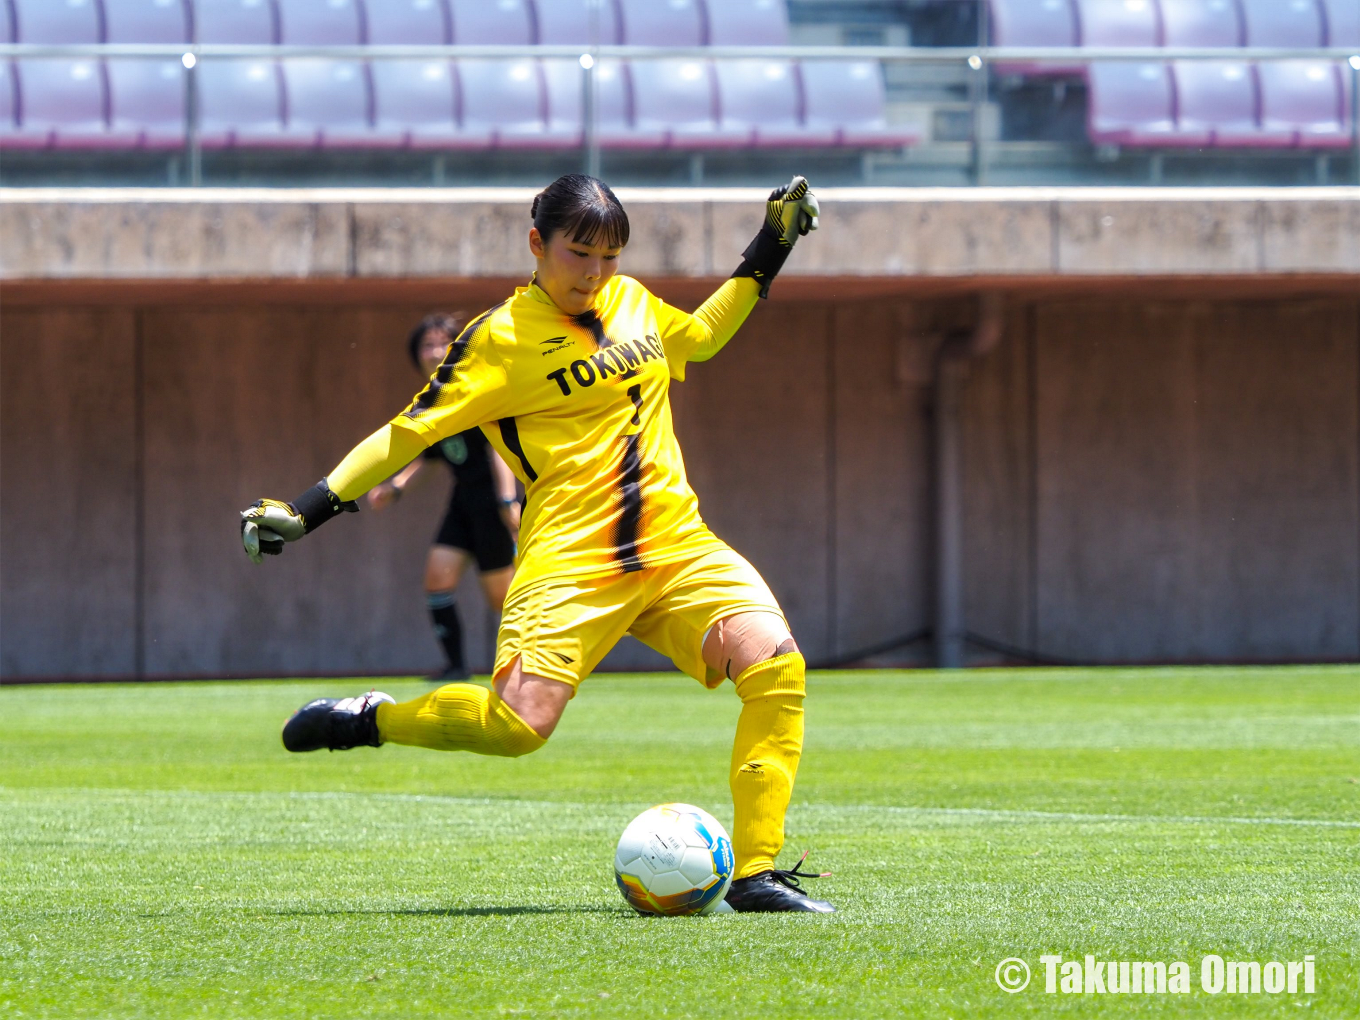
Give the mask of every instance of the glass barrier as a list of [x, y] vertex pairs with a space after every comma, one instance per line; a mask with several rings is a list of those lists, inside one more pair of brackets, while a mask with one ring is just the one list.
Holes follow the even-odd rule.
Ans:
[[1195, 45], [1168, 46], [1165, 23], [1157, 46], [1133, 33], [1115, 45], [967, 46], [940, 29], [945, 45], [844, 45], [848, 29], [831, 45], [615, 46], [0, 44], [0, 185], [335, 185], [446, 186], [537, 184], [562, 172], [584, 168], [620, 185], [765, 185], [799, 171], [823, 186], [1360, 184], [1360, 56], [1341, 45], [1210, 46], [1202, 26]]

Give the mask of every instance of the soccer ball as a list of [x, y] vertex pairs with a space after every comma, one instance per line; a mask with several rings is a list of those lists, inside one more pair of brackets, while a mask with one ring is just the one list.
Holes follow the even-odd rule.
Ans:
[[646, 810], [630, 823], [619, 840], [615, 861], [615, 880], [626, 901], [641, 914], [682, 915], [713, 912], [721, 908], [735, 868], [731, 840], [721, 824], [703, 809], [684, 803], [667, 803]]

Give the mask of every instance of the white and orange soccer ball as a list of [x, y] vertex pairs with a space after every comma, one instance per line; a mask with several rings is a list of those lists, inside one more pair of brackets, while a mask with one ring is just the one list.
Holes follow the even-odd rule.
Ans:
[[672, 916], [720, 912], [726, 907], [724, 899], [731, 882], [735, 862], [731, 841], [723, 826], [705, 810], [688, 804], [671, 803], [654, 806], [636, 817], [626, 828], [619, 841], [615, 859], [615, 880], [626, 901], [640, 913]]

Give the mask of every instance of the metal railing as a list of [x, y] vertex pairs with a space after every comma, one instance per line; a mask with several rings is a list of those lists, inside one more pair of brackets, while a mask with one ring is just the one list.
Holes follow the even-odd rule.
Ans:
[[354, 61], [550, 58], [579, 60], [582, 70], [582, 166], [590, 173], [600, 172], [595, 70], [603, 60], [642, 61], [659, 59], [839, 61], [872, 61], [922, 67], [954, 66], [963, 70], [973, 125], [970, 142], [973, 183], [985, 183], [988, 145], [981, 120], [996, 69], [1027, 65], [1087, 66], [1094, 63], [1210, 61], [1261, 62], [1288, 60], [1333, 61], [1347, 69], [1351, 144], [1349, 154], [1353, 183], [1360, 184], [1360, 54], [1347, 47], [1026, 47], [980, 46], [927, 47], [911, 46], [679, 46], [673, 47], [606, 45], [590, 47], [549, 45], [341, 45], [121, 44], [0, 44], [0, 60], [57, 58], [99, 60], [175, 58], [185, 67], [185, 145], [190, 184], [202, 183], [202, 152], [197, 129], [196, 69], [204, 60], [233, 59], [286, 60], [312, 57]]

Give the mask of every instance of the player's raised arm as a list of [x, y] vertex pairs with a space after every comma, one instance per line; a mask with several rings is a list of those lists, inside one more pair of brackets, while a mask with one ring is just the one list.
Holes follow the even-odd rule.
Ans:
[[683, 363], [708, 361], [731, 339], [753, 309], [758, 299], [767, 297], [770, 286], [798, 238], [818, 228], [819, 205], [806, 179], [796, 175], [788, 185], [774, 189], [767, 200], [765, 221], [743, 254], [742, 261], [733, 275], [690, 316], [677, 313], [672, 336], [664, 337], [674, 376], [683, 380]]

